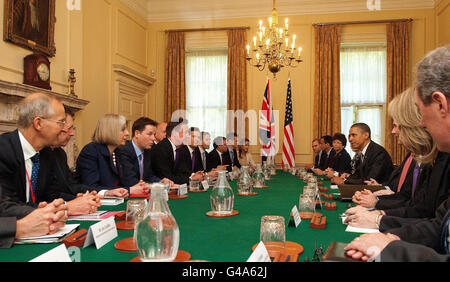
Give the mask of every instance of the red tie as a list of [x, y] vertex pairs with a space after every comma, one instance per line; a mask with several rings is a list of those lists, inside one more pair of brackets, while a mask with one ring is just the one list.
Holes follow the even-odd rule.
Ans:
[[403, 168], [400, 179], [397, 190], [397, 193], [401, 191], [402, 185], [403, 185], [407, 175], [408, 171], [413, 159], [414, 155], [412, 153], [409, 158], [407, 160]]

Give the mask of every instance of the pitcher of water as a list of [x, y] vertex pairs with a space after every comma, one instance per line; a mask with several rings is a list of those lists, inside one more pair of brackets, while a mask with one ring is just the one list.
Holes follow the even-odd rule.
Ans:
[[166, 201], [164, 196], [166, 193], [164, 185], [157, 183], [156, 184], [152, 184], [151, 195], [142, 220], [135, 227], [134, 238], [141, 261], [146, 262], [169, 262], [174, 260], [177, 254], [179, 245], [179, 229]]
[[233, 191], [228, 182], [226, 176], [226, 171], [218, 171], [218, 178], [214, 187], [211, 192], [210, 196], [211, 210], [215, 213], [224, 215], [226, 214], [230, 214], [233, 212], [234, 204], [234, 195]]

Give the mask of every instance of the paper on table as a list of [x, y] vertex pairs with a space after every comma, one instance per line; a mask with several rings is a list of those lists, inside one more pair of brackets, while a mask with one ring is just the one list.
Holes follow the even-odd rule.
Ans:
[[32, 240], [37, 241], [41, 239], [45, 239], [60, 238], [68, 234], [74, 230], [79, 226], [81, 226], [78, 224], [67, 224], [57, 232], [54, 234], [41, 236], [24, 238], [18, 239], [20, 241], [25, 241]]
[[68, 251], [65, 245], [61, 243], [61, 245], [49, 251], [30, 261], [31, 262], [72, 262], [69, 255]]
[[338, 185], [332, 185], [331, 184], [330, 189], [338, 190]]
[[114, 216], [119, 213], [121, 212], [119, 211], [115, 212], [106, 212], [99, 216], [91, 217], [89, 217], [89, 214], [87, 217], [81, 216], [69, 217], [68, 221], [69, 220], [80, 221], [100, 221]]
[[379, 231], [378, 229], [366, 228], [361, 228], [355, 227], [348, 225], [345, 231], [347, 232], [362, 233], [379, 233]]

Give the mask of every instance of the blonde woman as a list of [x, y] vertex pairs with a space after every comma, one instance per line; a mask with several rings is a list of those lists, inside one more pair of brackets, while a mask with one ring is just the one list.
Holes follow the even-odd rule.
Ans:
[[249, 143], [250, 143], [249, 139], [246, 138], [244, 144], [245, 145], [239, 145], [239, 152], [238, 154], [239, 162], [241, 165], [242, 166], [248, 166], [252, 169], [255, 170], [256, 168], [256, 164], [253, 159], [251, 154], [249, 152]]
[[[392, 173], [388, 181], [382, 184], [390, 189], [373, 193], [362, 194], [368, 196], [363, 196], [359, 193], [355, 194], [354, 199], [355, 203], [371, 208], [375, 207], [380, 208], [394, 207], [400, 205], [414, 197], [419, 179], [419, 175], [417, 170], [424, 169], [424, 166], [433, 162], [437, 154], [437, 150], [435, 145], [432, 140], [431, 136], [424, 128], [420, 127], [420, 122], [421, 116], [414, 103], [414, 93], [413, 89], [409, 89], [394, 98], [389, 105], [388, 109], [389, 113], [393, 120], [393, 128], [392, 132], [397, 138], [399, 144], [404, 147], [410, 152], [403, 161], [401, 165]], [[365, 182], [370, 185], [380, 185], [373, 179], [369, 181]], [[377, 196], [384, 196], [398, 194], [390, 197], [377, 198]], [[423, 186], [420, 182], [418, 186]]]
[[102, 195], [111, 196], [125, 197], [131, 194], [141, 194], [147, 192], [144, 183], [139, 183], [131, 187], [124, 187], [121, 181], [123, 172], [119, 159], [119, 152], [118, 147], [124, 145], [130, 135], [127, 129], [127, 122], [124, 116], [113, 114], [105, 114], [100, 118], [98, 122], [92, 138], [92, 142], [86, 145], [81, 151], [77, 161], [77, 176], [82, 183], [91, 187]]

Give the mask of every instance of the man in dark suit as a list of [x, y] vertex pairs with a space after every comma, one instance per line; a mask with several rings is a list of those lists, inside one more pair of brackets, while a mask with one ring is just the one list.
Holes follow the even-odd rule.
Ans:
[[231, 162], [231, 161], [230, 157], [228, 153], [228, 149], [226, 143], [226, 138], [221, 136], [214, 138], [213, 144], [214, 150], [209, 153], [207, 157], [207, 171], [209, 172], [214, 170], [215, 169], [221, 170], [222, 169], [227, 169], [228, 171], [232, 171]]
[[[449, 228], [450, 218], [450, 197], [437, 208], [434, 219], [397, 219], [402, 227], [389, 230], [387, 234], [379, 233], [364, 235], [355, 239], [345, 249], [348, 255], [354, 258], [363, 260], [376, 259], [383, 261], [450, 261], [450, 232]], [[450, 153], [450, 80], [448, 76], [450, 72], [450, 46], [445, 46], [430, 52], [418, 65], [416, 73], [416, 103], [422, 115], [421, 125], [430, 133], [440, 152]], [[450, 181], [449, 169], [447, 166], [439, 185], [449, 185]], [[376, 220], [379, 226], [384, 216], [380, 214]], [[384, 226], [380, 226], [381, 231]]]
[[393, 170], [393, 165], [392, 160], [388, 152], [381, 146], [371, 140], [371, 132], [369, 126], [363, 123], [356, 123], [350, 128], [349, 137], [349, 141], [353, 150], [361, 151], [361, 159], [358, 171], [359, 173], [352, 174], [347, 178], [342, 178], [336, 177], [332, 178], [332, 183], [339, 184], [351, 184], [364, 185], [367, 180], [375, 179], [378, 183], [382, 183], [388, 180]]
[[209, 147], [210, 149], [211, 138], [209, 133], [207, 132], [201, 132], [201, 138], [202, 142], [200, 146], [198, 146], [202, 165], [202, 169], [203, 171], [207, 171], [207, 167], [206, 163]]
[[[0, 135], [0, 142], [0, 182], [5, 196], [18, 203], [25, 203], [36, 208], [42, 202], [51, 202], [56, 199], [61, 198], [63, 191], [56, 180], [55, 175], [57, 175], [54, 155], [50, 147], [58, 147], [67, 137], [69, 131], [68, 126], [71, 120], [67, 121], [64, 107], [59, 100], [44, 94], [36, 93], [25, 98], [19, 105], [18, 130]], [[87, 195], [67, 202], [67, 207], [69, 214], [82, 214], [94, 211], [99, 204], [94, 195]]]
[[315, 155], [313, 164], [307, 164], [305, 165], [305, 169], [309, 172], [313, 172], [313, 169], [315, 169], [319, 167], [320, 158], [321, 156], [321, 151], [322, 153], [320, 146], [320, 139], [316, 138], [312, 141], [312, 148], [313, 152]]
[[242, 167], [241, 166], [239, 162], [237, 151], [238, 145], [238, 137], [237, 133], [231, 133], [227, 135], [227, 142], [228, 152], [231, 162], [231, 167], [235, 169], [237, 168], [239, 169]]
[[314, 169], [314, 173], [318, 174], [319, 175], [324, 175], [326, 174], [325, 170], [330, 167], [329, 166], [331, 161], [334, 157], [336, 152], [334, 150], [332, 146], [332, 137], [328, 135], [327, 135], [320, 137], [320, 145], [321, 153], [320, 155], [318, 167]]
[[190, 130], [190, 140], [189, 144], [186, 145], [187, 150], [188, 148], [190, 159], [189, 157], [190, 162], [188, 165], [190, 164], [191, 168], [191, 173], [195, 173], [200, 171], [204, 171], [201, 153], [199, 148], [202, 144], [202, 137], [199, 128], [195, 127], [191, 127]]
[[134, 122], [132, 128], [132, 140], [127, 141], [126, 145], [119, 147], [123, 174], [122, 184], [126, 186], [131, 187], [142, 181], [148, 183], [162, 182], [166, 184], [173, 185], [172, 181], [166, 178], [162, 179], [162, 180], [155, 175], [152, 168], [151, 157], [151, 149], [154, 143], [157, 123], [153, 120], [146, 117], [141, 117]]
[[182, 149], [186, 142], [186, 138], [189, 137], [187, 122], [181, 120], [178, 122], [170, 122], [167, 126], [166, 132], [168, 137], [163, 140], [152, 148], [151, 158], [153, 171], [154, 171], [156, 176], [162, 179], [167, 178], [174, 182], [176, 184], [188, 184], [190, 177], [193, 179], [200, 179], [203, 177], [201, 173], [196, 174], [191, 177], [191, 171], [189, 166], [185, 165], [186, 161], [186, 148]]

